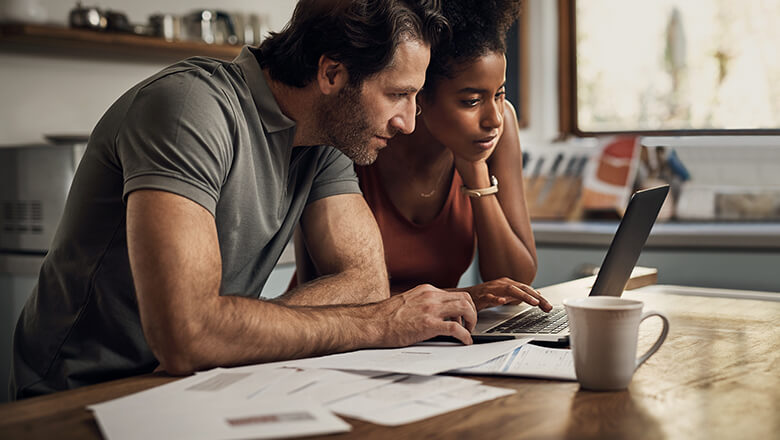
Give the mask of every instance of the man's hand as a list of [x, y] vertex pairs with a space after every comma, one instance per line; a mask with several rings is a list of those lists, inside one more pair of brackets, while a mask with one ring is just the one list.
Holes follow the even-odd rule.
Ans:
[[406, 346], [418, 342], [440, 335], [453, 336], [468, 345], [472, 343], [470, 333], [475, 327], [477, 318], [475, 305], [468, 293], [462, 292], [447, 292], [427, 284], [418, 286], [401, 294], [393, 296], [389, 299], [376, 304], [379, 309], [380, 316], [386, 317], [386, 321], [380, 344], [381, 346], [392, 347]]
[[462, 289], [469, 292], [478, 310], [490, 307], [507, 304], [518, 304], [524, 302], [533, 306], [537, 306], [543, 311], [548, 312], [552, 309], [552, 305], [537, 291], [528, 285], [518, 282], [508, 278], [501, 278]]

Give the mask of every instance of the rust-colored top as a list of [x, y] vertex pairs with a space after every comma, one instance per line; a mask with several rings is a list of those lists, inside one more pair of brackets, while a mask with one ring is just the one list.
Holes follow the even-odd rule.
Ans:
[[470, 200], [459, 190], [463, 184], [460, 175], [455, 170], [447, 199], [441, 211], [433, 220], [423, 225], [413, 223], [402, 215], [389, 198], [381, 182], [378, 167], [374, 165], [355, 167], [364, 196], [376, 218], [381, 231], [392, 292], [404, 291], [423, 283], [429, 283], [440, 288], [456, 287], [461, 276], [468, 268], [474, 256], [475, 244], [475, 233]]

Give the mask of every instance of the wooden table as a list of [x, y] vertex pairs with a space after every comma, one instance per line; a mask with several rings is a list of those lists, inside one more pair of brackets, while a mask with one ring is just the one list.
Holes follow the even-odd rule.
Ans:
[[[667, 342], [637, 372], [628, 390], [620, 392], [581, 392], [577, 383], [511, 378], [481, 377], [484, 383], [518, 390], [515, 394], [416, 423], [390, 428], [350, 419], [353, 430], [346, 434], [323, 437], [330, 439], [398, 438], [519, 439], [664, 439], [780, 439], [780, 302], [672, 294], [668, 292], [685, 293], [685, 288], [674, 286], [649, 286], [623, 295], [645, 301], [645, 310], [652, 309], [665, 312], [670, 320], [671, 328]], [[92, 415], [84, 406], [170, 382], [175, 379], [162, 375], [146, 375], [7, 404], [0, 405], [0, 438], [99, 439], [101, 435]], [[656, 317], [644, 322], [640, 330], [640, 350], [647, 348], [654, 341], [661, 326]], [[582, 283], [566, 283], [544, 291], [551, 298], [583, 287]]]

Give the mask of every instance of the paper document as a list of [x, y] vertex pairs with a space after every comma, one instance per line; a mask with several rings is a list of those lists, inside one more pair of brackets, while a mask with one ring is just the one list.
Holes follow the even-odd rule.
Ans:
[[242, 439], [251, 438], [256, 439], [277, 438], [345, 432], [351, 429], [350, 425], [337, 417], [323, 407], [306, 401], [251, 402], [244, 400], [230, 404], [210, 405], [199, 402], [191, 405], [184, 401], [180, 401], [177, 406], [164, 408], [154, 406], [127, 411], [121, 405], [109, 406], [93, 410], [102, 434], [109, 440], [152, 439]]
[[530, 344], [525, 344], [515, 349], [511, 352], [474, 367], [462, 368], [452, 371], [457, 373], [491, 375], [519, 376], [551, 379], [576, 380], [572, 354], [570, 349], [559, 349], [545, 348]]
[[228, 402], [246, 399], [276, 383], [289, 383], [286, 377], [294, 374], [296, 370], [276, 367], [264, 367], [251, 371], [234, 371], [230, 369], [218, 368], [203, 372], [154, 388], [119, 398], [89, 406], [88, 409], [96, 409], [120, 406], [126, 411], [153, 406], [161, 407], [178, 405], [180, 401], [186, 401], [192, 403], [203, 401], [215, 404], [223, 401]]
[[395, 426], [418, 421], [476, 404], [515, 393], [514, 389], [507, 389], [478, 384], [471, 384], [446, 391], [385, 406], [379, 410], [374, 406], [365, 405], [365, 400], [361, 396], [344, 401], [329, 405], [330, 409], [342, 415], [386, 426]]
[[525, 343], [530, 339], [515, 339], [512, 340], [466, 346], [460, 345], [438, 346], [425, 345], [394, 349], [381, 349], [361, 350], [352, 352], [285, 362], [284, 365], [306, 368], [323, 368], [347, 370], [367, 370], [422, 375], [433, 375], [450, 370], [478, 365], [512, 351], [519, 346]]
[[[336, 381], [366, 381], [372, 378], [366, 374], [348, 373], [329, 370], [304, 370], [265, 365], [250, 369], [233, 369], [217, 368], [178, 380], [149, 390], [90, 406], [105, 437], [110, 440], [136, 438], [152, 439], [185, 438], [189, 439], [230, 438], [275, 438], [334, 433], [348, 431], [350, 426], [334, 415], [318, 402], [304, 396], [293, 399], [294, 394], [314, 385]], [[376, 387], [388, 382], [377, 381], [369, 385]]]
[[306, 399], [320, 404], [324, 404], [370, 390], [398, 380], [406, 375], [398, 375], [379, 372], [349, 372], [337, 370], [313, 369], [299, 370], [294, 374], [285, 377], [285, 381], [275, 384], [251, 396], [250, 399], [265, 401], [270, 399], [283, 398]]
[[409, 403], [419, 400], [428, 398], [444, 392], [457, 390], [466, 387], [472, 387], [481, 383], [478, 381], [469, 379], [447, 376], [430, 376], [401, 375], [396, 381], [353, 396], [348, 398], [333, 402], [327, 405], [331, 410], [344, 415], [353, 415], [378, 414], [382, 413], [390, 407]]

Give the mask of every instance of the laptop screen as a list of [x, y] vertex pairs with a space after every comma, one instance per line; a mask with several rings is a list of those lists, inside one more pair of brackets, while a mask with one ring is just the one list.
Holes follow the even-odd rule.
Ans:
[[623, 291], [656, 219], [669, 190], [669, 184], [635, 192], [630, 201], [611, 243], [590, 293], [591, 296], [620, 296]]

